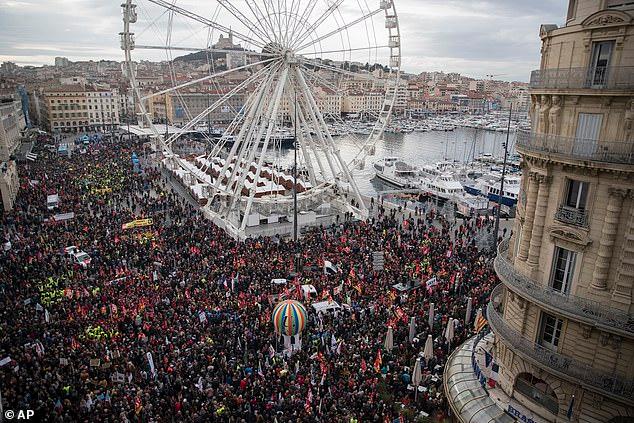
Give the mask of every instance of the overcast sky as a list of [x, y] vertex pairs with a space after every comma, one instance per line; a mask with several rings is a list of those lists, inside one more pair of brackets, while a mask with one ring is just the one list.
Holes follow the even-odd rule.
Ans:
[[[567, 0], [395, 0], [400, 22], [402, 41], [403, 70], [409, 72], [436, 71], [459, 72], [465, 75], [484, 78], [488, 74], [500, 75], [495, 79], [516, 80], [527, 80], [531, 70], [539, 67], [540, 43], [538, 35], [540, 23], [562, 24], [567, 6]], [[72, 60], [105, 59], [122, 60], [118, 34], [122, 29], [120, 0], [0, 0], [0, 61], [10, 60], [23, 65], [52, 64], [55, 56], [65, 56]], [[217, 3], [213, 0], [195, 0], [197, 6], [206, 3], [212, 11]], [[345, 0], [352, 6], [365, 2], [372, 5], [380, 0]], [[180, 0], [176, 3], [186, 5], [189, 0]]]

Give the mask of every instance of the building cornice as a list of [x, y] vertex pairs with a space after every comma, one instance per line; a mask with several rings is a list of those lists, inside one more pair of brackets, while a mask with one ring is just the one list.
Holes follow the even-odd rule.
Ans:
[[618, 10], [602, 10], [589, 16], [581, 22], [581, 26], [585, 29], [596, 27], [621, 26], [631, 24], [633, 18], [628, 14]]

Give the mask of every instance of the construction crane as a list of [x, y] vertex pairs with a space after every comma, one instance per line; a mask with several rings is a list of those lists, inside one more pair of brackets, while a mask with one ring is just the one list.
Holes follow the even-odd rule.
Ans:
[[488, 74], [485, 76], [491, 80], [493, 80], [494, 77], [506, 76], [506, 74]]

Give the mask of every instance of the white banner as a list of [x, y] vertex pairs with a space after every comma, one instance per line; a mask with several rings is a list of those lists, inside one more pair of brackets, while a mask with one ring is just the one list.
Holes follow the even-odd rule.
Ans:
[[426, 284], [427, 288], [430, 288], [435, 286], [439, 283], [438, 282], [436, 277], [433, 277], [428, 280], [427, 280]]
[[154, 376], [152, 377], [156, 377], [156, 371], [153, 359], [152, 354], [151, 352], [147, 352], [147, 357], [152, 375]]

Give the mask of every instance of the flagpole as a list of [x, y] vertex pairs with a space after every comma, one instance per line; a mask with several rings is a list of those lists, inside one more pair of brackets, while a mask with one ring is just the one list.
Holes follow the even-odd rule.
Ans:
[[298, 145], [297, 130], [297, 87], [294, 85], [294, 120], [293, 124], [294, 128], [294, 142], [293, 146], [294, 154], [293, 179], [293, 211], [294, 215], [293, 228], [293, 238], [295, 249], [295, 261], [294, 266], [295, 274], [299, 276], [299, 258], [298, 233], [298, 220], [297, 185], [297, 149]]

